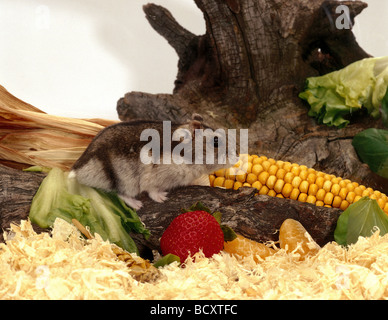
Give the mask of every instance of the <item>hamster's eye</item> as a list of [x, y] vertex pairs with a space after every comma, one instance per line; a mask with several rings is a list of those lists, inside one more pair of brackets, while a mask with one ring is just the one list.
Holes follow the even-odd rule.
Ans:
[[217, 148], [218, 148], [219, 139], [216, 135], [214, 138], [214, 147]]

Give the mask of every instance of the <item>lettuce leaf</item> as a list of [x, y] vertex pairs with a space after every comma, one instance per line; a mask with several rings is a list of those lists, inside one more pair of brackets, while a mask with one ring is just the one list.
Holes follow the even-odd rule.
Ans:
[[139, 253], [135, 243], [128, 233], [132, 231], [143, 234], [147, 238], [151, 235], [144, 226], [137, 214], [136, 211], [128, 207], [116, 194], [103, 192], [96, 189], [79, 184], [74, 178], [68, 178], [68, 174], [57, 168], [53, 168], [42, 182], [32, 202], [29, 214], [30, 220], [43, 228], [48, 228], [52, 226], [56, 218], [61, 218], [70, 223], [72, 219], [76, 219], [83, 225], [89, 227], [91, 234], [97, 233], [104, 239], [116, 244], [129, 252]]
[[379, 206], [376, 200], [366, 197], [364, 197], [359, 200], [348, 207], [340, 216], [337, 221], [337, 225], [334, 234], [334, 239], [338, 244], [346, 246], [357, 242], [359, 236], [368, 237], [372, 235], [376, 227], [379, 228], [381, 236], [388, 232], [388, 217]]
[[372, 58], [368, 58], [355, 62], [340, 70], [329, 73], [319, 77], [311, 77], [306, 80], [306, 86], [305, 90], [299, 94], [300, 98], [306, 100], [310, 105], [309, 116], [315, 117], [318, 122], [331, 126], [344, 127], [349, 123], [348, 116], [364, 107], [372, 117], [378, 118], [380, 114], [379, 108], [382, 100], [387, 92], [388, 82], [388, 56], [386, 57]]

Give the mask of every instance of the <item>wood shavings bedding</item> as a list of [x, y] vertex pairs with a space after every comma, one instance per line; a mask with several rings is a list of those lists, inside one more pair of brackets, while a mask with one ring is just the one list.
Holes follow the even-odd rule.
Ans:
[[376, 232], [371, 238], [360, 238], [358, 242], [346, 250], [335, 243], [326, 244], [314, 257], [298, 262], [294, 254], [281, 250], [257, 264], [252, 258], [239, 259], [224, 253], [218, 254], [209, 259], [197, 254], [196, 262], [188, 261], [185, 268], [181, 268], [175, 263], [160, 269], [162, 276], [153, 282], [141, 283], [131, 277], [124, 262], [118, 260], [110, 244], [97, 237], [91, 240], [84, 240], [76, 228], [62, 220], [57, 219], [51, 235], [47, 233], [38, 234], [34, 232], [29, 220], [21, 221], [20, 227], [13, 225], [10, 232], [5, 234], [6, 243], [0, 244], [0, 299], [388, 299], [388, 234], [382, 237]]

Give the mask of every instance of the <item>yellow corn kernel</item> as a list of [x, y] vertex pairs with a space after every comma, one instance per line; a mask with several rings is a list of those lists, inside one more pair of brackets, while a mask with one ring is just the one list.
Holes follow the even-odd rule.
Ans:
[[278, 179], [275, 184], [274, 189], [277, 193], [281, 193], [281, 192], [283, 189], [285, 182], [283, 179]]
[[242, 167], [242, 170], [247, 173], [250, 173], [252, 170], [252, 163], [248, 162], [246, 163], [244, 163]]
[[342, 198], [340, 196], [336, 195], [336, 197], [335, 195], [332, 203], [332, 207], [337, 208], [339, 208], [341, 204], [342, 200]]
[[216, 177], [213, 184], [214, 184], [214, 187], [223, 187], [225, 179], [224, 177]]
[[250, 184], [246, 182], [244, 184], [243, 182], [243, 187], [251, 187], [251, 184]]
[[271, 165], [271, 161], [270, 163], [268, 160], [264, 160], [266, 161], [263, 161], [262, 165], [265, 171], [269, 171], [268, 170]]
[[330, 192], [335, 196], [339, 195], [340, 189], [340, 187], [338, 183], [334, 183], [331, 188], [331, 191]]
[[248, 173], [246, 180], [247, 183], [252, 184], [258, 180], [258, 178], [256, 174], [252, 173]]
[[301, 184], [302, 180], [299, 176], [295, 176], [292, 181], [291, 183], [294, 188], [299, 188], [300, 184]]
[[327, 192], [330, 192], [331, 190], [332, 182], [330, 180], [326, 180], [324, 183], [322, 188]]
[[316, 175], [314, 173], [310, 173], [307, 177], [307, 182], [308, 180], [309, 184], [314, 184], [316, 180]]
[[246, 176], [247, 176], [246, 172], [242, 171], [244, 170], [239, 170], [236, 175], [236, 180], [242, 183], [244, 183], [246, 180]]
[[312, 183], [314, 184], [310, 184], [308, 191], [308, 194], [314, 196], [314, 198], [316, 194], [319, 189], [319, 188], [316, 184]]
[[357, 202], [358, 200], [362, 198], [361, 196], [357, 195], [356, 195], [353, 202]]
[[271, 165], [268, 170], [268, 172], [271, 176], [272, 175], [276, 176], [276, 172], [278, 171], [278, 166], [276, 165]]
[[285, 198], [289, 198], [291, 193], [293, 189], [292, 185], [290, 183], [286, 183], [283, 188], [282, 193], [282, 194]]
[[226, 169], [220, 169], [214, 172], [214, 173], [216, 177], [224, 177], [225, 175], [225, 173]]
[[262, 195], [267, 195], [269, 191], [269, 189], [266, 185], [262, 185], [264, 186], [259, 190], [259, 194]]
[[296, 176], [299, 176], [301, 170], [299, 166], [293, 166], [290, 171], [291, 172]]
[[299, 175], [302, 180], [307, 180], [307, 178], [309, 174], [307, 170], [302, 170]]
[[323, 201], [326, 193], [327, 192], [323, 189], [319, 189], [317, 192], [316, 196], [317, 200], [322, 201]]
[[269, 173], [266, 171], [264, 171], [260, 173], [258, 177], [258, 180], [263, 184], [261, 185], [265, 185], [267, 180], [269, 176]]
[[226, 179], [235, 180], [236, 176], [236, 169], [232, 167], [225, 170], [225, 177]]
[[345, 199], [350, 203], [353, 203], [354, 201], [354, 199], [356, 195], [353, 191], [350, 191]]
[[277, 180], [276, 176], [274, 175], [270, 175], [267, 180], [266, 182], [266, 186], [267, 185], [269, 189], [273, 189], [275, 184]]
[[252, 162], [253, 166], [257, 164], [261, 164], [263, 161], [264, 160], [259, 157], [255, 158], [254, 158]]
[[284, 162], [285, 161], [278, 160], [277, 162], [276, 160], [276, 165], [277, 165], [279, 169], [283, 168]]
[[333, 201], [334, 197], [334, 196], [331, 192], [327, 192], [324, 198], [323, 202], [327, 205], [331, 205]]
[[307, 199], [306, 200], [307, 203], [315, 204], [316, 202], [316, 197], [312, 195], [308, 195]]
[[280, 198], [284, 198], [285, 197], [281, 194], [277, 194], [276, 197]]
[[370, 195], [370, 191], [366, 189], [362, 192], [362, 197], [367, 196], [369, 197]]
[[297, 188], [293, 188], [290, 195], [290, 199], [295, 200], [297, 200], [300, 193], [300, 190]]
[[256, 175], [258, 176], [260, 173], [264, 171], [264, 169], [261, 164], [255, 164], [254, 166], [253, 164], [252, 170], [251, 172]]
[[289, 162], [285, 162], [283, 165], [283, 169], [284, 169], [288, 172], [290, 172], [292, 169], [292, 164]]
[[260, 190], [262, 187], [262, 185], [260, 181], [255, 181], [252, 185], [252, 187], [258, 189], [256, 190]]
[[278, 194], [273, 190], [269, 190], [267, 194], [269, 196], [273, 196], [274, 197]]
[[351, 182], [346, 185], [348, 186], [346, 186], [349, 191], [350, 192], [354, 191], [355, 187]]
[[303, 180], [305, 181], [302, 181], [299, 187], [299, 188], [302, 193], [306, 193], [308, 192], [309, 184], [307, 181], [308, 180]]
[[[309, 168], [305, 165], [300, 165], [301, 170], [306, 170]], [[297, 165], [297, 164], [296, 163], [296, 165]]]
[[339, 177], [334, 177], [336, 178], [332, 178], [331, 181], [333, 184], [339, 184], [339, 182], [343, 179]]
[[272, 164], [276, 164], [276, 160], [272, 158], [269, 158], [268, 161]]
[[322, 188], [325, 181], [325, 180], [322, 176], [318, 176], [315, 181], [315, 184], [319, 186], [318, 187], [321, 189]]
[[235, 181], [233, 188], [234, 190], [238, 190], [241, 186], [242, 187], [243, 184], [239, 181]]
[[347, 188], [346, 187], [342, 187], [340, 190], [338, 195], [343, 199], [346, 199], [348, 192], [349, 192]]
[[294, 174], [290, 172], [287, 172], [284, 178], [285, 182], [287, 183], [291, 183], [294, 177]]
[[209, 174], [209, 180], [210, 186], [214, 186], [215, 175], [211, 174], [210, 176]]
[[319, 200], [317, 201], [316, 201], [315, 205], [318, 206], [324, 206], [324, 202], [320, 200]]
[[276, 176], [278, 179], [284, 179], [285, 174], [287, 173], [286, 170], [285, 170], [281, 168], [277, 171]]
[[305, 193], [300, 193], [298, 199], [298, 201], [302, 202], [306, 202], [308, 195]]
[[344, 211], [345, 210], [347, 209], [350, 204], [349, 203], [347, 200], [344, 200], [341, 202], [340, 209]]
[[365, 189], [370, 192], [369, 193], [369, 194], [373, 194], [374, 190], [371, 188], [369, 187]]
[[224, 183], [224, 187], [227, 189], [232, 189], [234, 185], [235, 181], [230, 179], [226, 179]]
[[386, 203], [386, 200], [383, 198], [379, 198], [377, 201], [379, 206], [380, 206], [381, 210], [382, 208], [383, 210]]

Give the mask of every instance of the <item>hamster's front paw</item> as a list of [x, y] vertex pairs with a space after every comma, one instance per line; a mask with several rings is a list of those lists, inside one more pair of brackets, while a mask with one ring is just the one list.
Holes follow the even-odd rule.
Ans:
[[123, 195], [119, 195], [122, 200], [130, 207], [136, 210], [139, 210], [142, 206], [143, 205], [141, 201], [131, 197]]
[[155, 201], [161, 203], [167, 200], [167, 192], [159, 191], [152, 191], [148, 192], [150, 198]]

